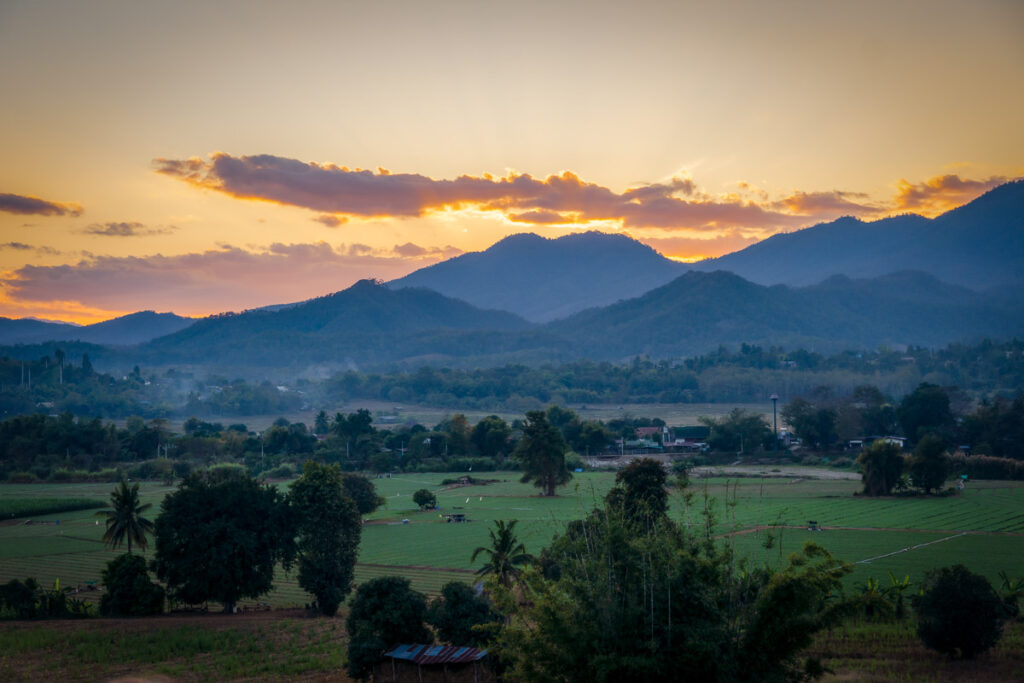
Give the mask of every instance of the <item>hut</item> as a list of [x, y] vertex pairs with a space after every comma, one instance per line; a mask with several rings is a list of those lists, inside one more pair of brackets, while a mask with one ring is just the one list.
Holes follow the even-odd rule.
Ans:
[[491, 683], [497, 680], [485, 661], [488, 651], [470, 647], [442, 645], [400, 644], [385, 652], [383, 661], [374, 666], [374, 680], [389, 683]]

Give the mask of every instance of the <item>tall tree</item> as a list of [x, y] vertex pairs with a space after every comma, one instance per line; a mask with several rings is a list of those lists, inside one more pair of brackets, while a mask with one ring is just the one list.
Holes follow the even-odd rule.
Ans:
[[96, 516], [106, 517], [106, 530], [102, 538], [103, 542], [115, 549], [126, 542], [129, 555], [131, 554], [133, 543], [144, 551], [148, 545], [146, 535], [154, 533], [154, 523], [141, 515], [152, 507], [151, 503], [141, 504], [139, 497], [139, 483], [129, 486], [123, 478], [110, 495], [112, 508], [96, 512]]
[[565, 454], [567, 447], [559, 431], [548, 422], [545, 411], [528, 411], [522, 428], [523, 434], [518, 443], [513, 455], [519, 462], [524, 472], [521, 481], [525, 483], [532, 482], [543, 491], [544, 496], [554, 496], [556, 487], [567, 483], [572, 477], [565, 464]]
[[950, 436], [954, 425], [949, 395], [943, 388], [933, 384], [923, 383], [903, 399], [898, 410], [899, 419], [905, 436], [914, 444], [925, 435], [931, 433], [946, 437]]
[[355, 503], [343, 490], [341, 469], [336, 465], [323, 465], [310, 461], [305, 463], [302, 476], [291, 485], [289, 499], [298, 536], [297, 545], [299, 568], [299, 585], [316, 597], [318, 610], [324, 615], [334, 616], [341, 602], [350, 591], [361, 532], [361, 518]]
[[512, 520], [507, 523], [503, 520], [496, 520], [494, 528], [490, 530], [491, 547], [480, 546], [475, 549], [471, 557], [471, 562], [475, 562], [477, 557], [482, 553], [487, 556], [487, 562], [475, 573], [480, 576], [494, 575], [502, 586], [509, 587], [520, 572], [520, 567], [533, 560], [532, 556], [526, 553], [524, 544], [518, 541], [515, 535], [514, 530], [518, 520]]
[[508, 619], [491, 644], [498, 657], [508, 665], [508, 680], [607, 681], [770, 681], [805, 680], [816, 664], [799, 660], [800, 651], [809, 645], [814, 634], [839, 618], [838, 601], [828, 599], [839, 590], [849, 566], [834, 560], [821, 547], [807, 546], [779, 573], [766, 569], [740, 570], [726, 551], [721, 552], [668, 521], [649, 534], [640, 534], [621, 516], [606, 508], [570, 524], [548, 550], [548, 559], [560, 569], [545, 576], [535, 567], [526, 569], [521, 579], [529, 600], [518, 599], [522, 592], [496, 588], [493, 594], [498, 608]]
[[230, 612], [241, 598], [257, 598], [271, 590], [275, 565], [280, 561], [288, 568], [294, 558], [294, 533], [283, 497], [274, 486], [262, 486], [245, 472], [217, 469], [187, 476], [175, 491], [165, 497], [155, 524], [156, 547], [155, 568], [157, 576], [167, 586], [169, 597], [191, 604], [214, 600], [221, 603]]
[[879, 439], [864, 450], [858, 458], [862, 471], [863, 491], [865, 495], [871, 496], [888, 495], [896, 485], [903, 471], [905, 464], [898, 445]]
[[667, 474], [661, 463], [651, 458], [643, 458], [632, 462], [616, 474], [616, 486], [611, 490], [606, 498], [607, 507], [611, 510], [618, 510], [627, 518], [649, 529], [667, 513], [668, 505], [668, 495], [665, 486]]
[[910, 476], [912, 484], [928, 493], [933, 490], [941, 488], [949, 476], [950, 470], [950, 464], [944, 441], [934, 434], [927, 434], [916, 445], [910, 465]]

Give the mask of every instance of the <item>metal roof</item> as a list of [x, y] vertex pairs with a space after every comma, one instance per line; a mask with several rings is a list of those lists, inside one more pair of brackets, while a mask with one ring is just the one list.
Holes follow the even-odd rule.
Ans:
[[465, 647], [441, 645], [401, 644], [386, 652], [384, 656], [413, 662], [419, 664], [434, 664], [467, 663], [480, 660], [487, 655], [487, 651], [471, 647]]

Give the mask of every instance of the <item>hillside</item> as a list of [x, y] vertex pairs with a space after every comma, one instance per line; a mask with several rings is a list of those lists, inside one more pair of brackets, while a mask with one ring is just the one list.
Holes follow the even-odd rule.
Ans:
[[468, 302], [478, 307], [508, 310], [534, 322], [546, 322], [595, 306], [600, 306], [637, 296], [666, 283], [688, 270], [688, 266], [667, 259], [648, 247], [624, 235], [588, 232], [548, 240], [533, 234], [518, 234], [507, 237], [484, 251], [465, 254], [414, 272], [405, 277], [388, 283], [391, 288], [424, 287]]
[[694, 269], [702, 271], [727, 270], [758, 284], [810, 285], [837, 274], [868, 278], [903, 270], [921, 270], [941, 280], [977, 289], [1024, 283], [1024, 181], [1017, 180], [1001, 186], [965, 205], [932, 219], [914, 215], [902, 215], [869, 222], [847, 217], [790, 233], [777, 235], [732, 254], [694, 264]]
[[573, 338], [575, 354], [589, 358], [623, 359], [640, 354], [661, 358], [705, 352], [723, 344], [736, 346], [742, 342], [826, 351], [848, 348], [874, 348], [881, 344], [939, 346], [953, 341], [991, 336], [1002, 337], [1024, 334], [1024, 305], [1020, 297], [992, 299], [967, 289], [943, 283], [926, 273], [902, 272], [868, 280], [835, 276], [818, 285], [800, 288], [758, 285], [722, 270], [709, 273], [690, 273], [639, 298], [587, 311], [547, 325], [546, 331]]
[[75, 341], [114, 346], [128, 346], [146, 342], [161, 336], [174, 333], [191, 325], [195, 319], [178, 316], [172, 313], [158, 313], [151, 311], [142, 311], [98, 323], [82, 326], [39, 321], [30, 319], [14, 319], [0, 318], [0, 345], [31, 344], [53, 341]]
[[348, 361], [384, 363], [405, 357], [448, 353], [450, 348], [468, 353], [473, 349], [502, 348], [507, 346], [502, 336], [529, 327], [529, 323], [505, 311], [486, 311], [428, 290], [416, 288], [393, 290], [366, 279], [345, 290], [279, 310], [257, 310], [205, 318], [186, 329], [153, 341], [139, 350], [149, 362], [178, 362], [271, 365], [285, 367], [298, 362]]

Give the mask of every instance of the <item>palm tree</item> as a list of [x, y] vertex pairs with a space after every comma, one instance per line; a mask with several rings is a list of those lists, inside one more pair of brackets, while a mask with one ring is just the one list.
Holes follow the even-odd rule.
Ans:
[[139, 483], [129, 487], [123, 478], [119, 486], [112, 491], [111, 496], [112, 509], [101, 510], [96, 513], [97, 516], [106, 516], [106, 530], [102, 539], [104, 543], [115, 549], [127, 541], [129, 555], [131, 553], [133, 542], [144, 551], [147, 546], [146, 534], [154, 533], [154, 523], [141, 515], [152, 506], [151, 502], [140, 506], [139, 495]]
[[514, 530], [517, 520], [512, 520], [507, 523], [503, 520], [496, 520], [494, 529], [489, 530], [491, 541], [491, 547], [480, 546], [475, 549], [470, 560], [474, 562], [481, 552], [488, 556], [486, 564], [476, 571], [476, 575], [483, 576], [494, 574], [501, 585], [508, 588], [519, 573], [519, 566], [532, 561], [533, 557], [525, 552], [525, 546], [514, 536]]

